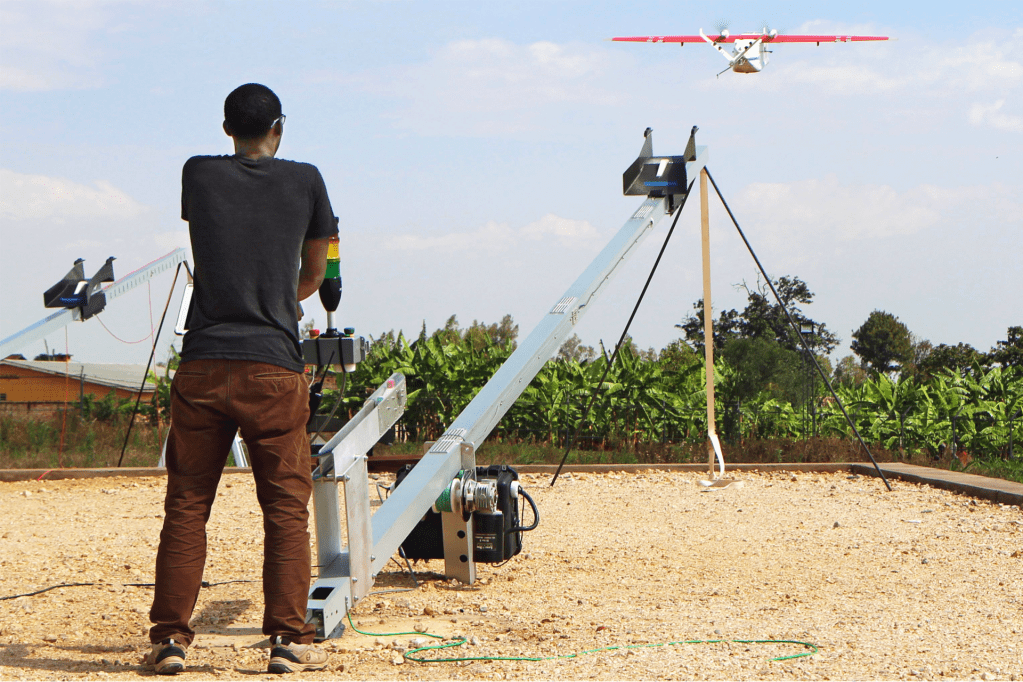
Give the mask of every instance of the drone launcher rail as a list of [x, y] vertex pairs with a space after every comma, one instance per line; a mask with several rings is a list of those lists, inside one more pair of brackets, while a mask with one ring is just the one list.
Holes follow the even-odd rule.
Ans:
[[12, 335], [0, 340], [0, 357], [6, 357], [77, 320], [84, 321], [101, 310], [106, 303], [148, 281], [162, 272], [173, 269], [185, 261], [186, 249], [180, 248], [128, 274], [104, 289], [99, 284], [113, 280], [112, 257], [108, 259], [96, 274], [89, 280], [85, 280], [83, 262], [79, 258], [65, 277], [44, 293], [44, 306], [62, 309]]
[[[542, 320], [391, 493], [371, 517], [365, 454], [400, 416], [397, 404], [404, 410], [404, 378], [396, 374], [371, 397], [362, 411], [319, 451], [320, 462], [314, 492], [320, 573], [311, 590], [307, 618], [315, 624], [318, 638], [327, 638], [339, 632], [348, 609], [369, 592], [371, 583], [425, 515], [445, 493], [450, 494], [453, 479], [476, 477], [475, 452], [548, 360], [569, 337], [582, 315], [662, 218], [676, 210], [688, 187], [685, 179], [697, 176], [709, 161], [707, 147], [695, 147], [695, 126], [684, 156], [653, 157], [649, 128], [640, 156], [625, 173], [624, 193], [646, 196], [638, 209], [561, 297], [557, 299]], [[475, 581], [473, 514], [438, 505], [441, 514], [445, 575], [468, 585]], [[338, 483], [344, 484], [349, 546], [342, 549]], [[395, 394], [388, 391], [401, 391], [391, 415], [386, 418], [375, 411]]]

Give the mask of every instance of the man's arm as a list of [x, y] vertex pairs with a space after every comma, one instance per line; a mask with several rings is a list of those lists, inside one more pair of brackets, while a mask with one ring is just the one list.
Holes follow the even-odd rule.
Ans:
[[306, 299], [317, 291], [324, 278], [326, 267], [326, 261], [329, 239], [304, 240], [301, 252], [301, 263], [299, 275], [298, 296], [299, 301]]

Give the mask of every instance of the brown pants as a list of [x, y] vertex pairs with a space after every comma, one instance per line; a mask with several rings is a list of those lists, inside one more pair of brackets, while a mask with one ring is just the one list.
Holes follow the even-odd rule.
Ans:
[[168, 477], [164, 521], [157, 558], [154, 601], [150, 614], [152, 643], [172, 638], [188, 646], [196, 634], [188, 625], [201, 585], [206, 557], [206, 526], [223, 469], [237, 429], [245, 440], [256, 483], [257, 497], [263, 512], [264, 538], [263, 586], [264, 600], [263, 634], [284, 636], [297, 643], [308, 644], [313, 641], [314, 628], [305, 622], [311, 567], [308, 505], [312, 487], [309, 447], [305, 427], [308, 416], [308, 388], [301, 374], [271, 364], [238, 360], [198, 360], [181, 364], [174, 378], [171, 391], [171, 425], [166, 458]]

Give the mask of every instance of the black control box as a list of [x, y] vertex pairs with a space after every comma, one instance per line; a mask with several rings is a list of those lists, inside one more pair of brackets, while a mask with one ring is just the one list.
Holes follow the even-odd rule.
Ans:
[[321, 366], [328, 364], [355, 366], [364, 360], [369, 352], [369, 344], [363, 337], [351, 336], [322, 336], [302, 341], [302, 348], [304, 363], [308, 365]]

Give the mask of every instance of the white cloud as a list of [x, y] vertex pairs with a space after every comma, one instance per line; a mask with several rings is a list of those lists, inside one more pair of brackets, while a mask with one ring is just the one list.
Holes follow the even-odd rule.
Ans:
[[1002, 186], [986, 187], [941, 188], [933, 185], [920, 185], [900, 192], [889, 185], [855, 184], [841, 184], [833, 174], [824, 178], [788, 183], [753, 183], [744, 188], [738, 201], [742, 213], [757, 224], [759, 230], [775, 243], [828, 238], [842, 240], [871, 240], [918, 233], [947, 222], [963, 213], [973, 213], [975, 207], [986, 203], [999, 206], [998, 212], [1008, 216], [1016, 211], [1023, 216], [1023, 207]]
[[511, 107], [523, 109], [553, 102], [577, 102], [604, 103], [614, 99], [613, 94], [593, 86], [589, 78], [597, 75], [610, 60], [599, 51], [584, 45], [560, 45], [550, 42], [540, 42], [522, 46], [503, 39], [459, 40], [446, 46], [427, 64], [414, 70], [418, 76], [427, 78], [442, 86], [450, 99], [446, 100], [453, 110], [467, 106], [478, 111], [489, 111]]
[[576, 251], [583, 250], [594, 250], [603, 244], [605, 237], [587, 221], [574, 220], [548, 214], [540, 219], [517, 229], [511, 228], [508, 224], [489, 221], [474, 231], [428, 236], [409, 234], [400, 235], [384, 240], [383, 245], [387, 250], [418, 251], [437, 250], [449, 252], [454, 251], [471, 251], [491, 254], [508, 252], [528, 242], [545, 241], [556, 241], [559, 247]]
[[59, 89], [86, 89], [101, 85], [100, 64], [104, 51], [95, 35], [105, 29], [108, 14], [104, 8], [112, 3], [94, 2], [34, 2], [3, 2], [0, 6], [0, 25], [4, 26], [0, 34], [0, 90], [25, 91], [45, 91]]
[[911, 81], [909, 77], [883, 73], [870, 65], [849, 63], [831, 64], [823, 64], [808, 62], [795, 62], [782, 70], [791, 81], [819, 86], [830, 92], [849, 94], [883, 92], [901, 89]]
[[180, 248], [190, 248], [190, 240], [188, 230], [178, 230], [155, 234], [153, 238], [157, 246], [168, 251]]
[[927, 82], [941, 84], [946, 88], [971, 92], [987, 88], [999, 88], [1018, 83], [1023, 77], [1023, 63], [1014, 60], [1004, 52], [1001, 41], [991, 37], [977, 39], [968, 45], [949, 48], [934, 47], [925, 57], [926, 61], [931, 67], [924, 76]]
[[552, 108], [571, 104], [612, 105], [620, 101], [619, 88], [614, 84], [628, 77], [629, 71], [624, 67], [630, 60], [600, 47], [579, 43], [561, 44], [545, 41], [522, 45], [497, 37], [471, 40], [459, 40], [446, 44], [422, 64], [371, 70], [355, 75], [321, 71], [310, 77], [317, 81], [336, 82], [404, 102], [390, 117], [396, 127], [426, 134], [455, 134], [461, 136], [515, 135], [549, 125]]
[[386, 239], [383, 243], [384, 248], [392, 250], [411, 251], [441, 250], [446, 251], [473, 251], [498, 252], [507, 250], [515, 240], [515, 235], [506, 223], [489, 221], [480, 228], [471, 232], [452, 233], [430, 236], [424, 236], [412, 234], [399, 235]]
[[133, 219], [141, 216], [148, 211], [147, 207], [104, 180], [97, 180], [92, 187], [61, 178], [38, 175], [23, 174], [0, 168], [0, 218], [18, 221], [46, 219], [60, 224], [92, 218], [109, 219]]
[[604, 236], [596, 228], [587, 221], [562, 218], [553, 214], [547, 214], [539, 220], [529, 224], [522, 228], [521, 233], [525, 238], [532, 240], [540, 240], [549, 235], [557, 238], [559, 245], [566, 248], [577, 248], [596, 247], [603, 244]]
[[974, 103], [971, 107], [968, 114], [970, 123], [976, 126], [987, 125], [997, 129], [1012, 132], [1023, 132], [1023, 117], [1008, 114], [1000, 112], [1005, 102], [1003, 98], [989, 105]]

